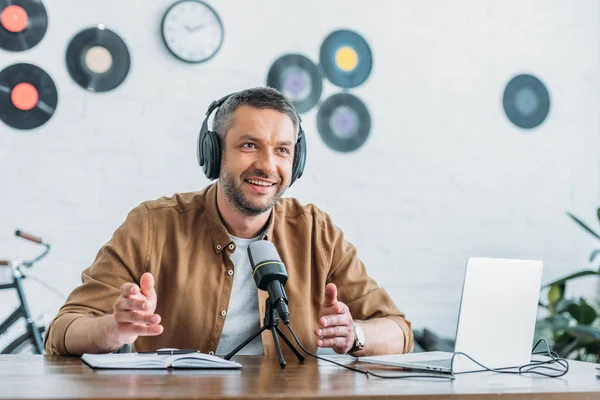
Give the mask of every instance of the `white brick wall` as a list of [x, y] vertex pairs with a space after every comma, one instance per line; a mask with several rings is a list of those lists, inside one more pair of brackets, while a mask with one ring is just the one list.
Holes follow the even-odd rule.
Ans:
[[[270, 63], [285, 52], [300, 52], [317, 61], [320, 44], [327, 34], [338, 28], [354, 29], [366, 38], [374, 53], [373, 73], [364, 85], [352, 91], [367, 104], [373, 119], [372, 135], [361, 150], [353, 154], [335, 154], [324, 145], [316, 132], [315, 109], [303, 116], [310, 151], [305, 175], [288, 193], [304, 202], [313, 202], [328, 212], [357, 247], [371, 274], [385, 286], [416, 327], [427, 326], [444, 335], [453, 336], [465, 261], [471, 255], [544, 259], [546, 281], [586, 266], [587, 255], [597, 245], [563, 214], [566, 208], [598, 226], [593, 212], [599, 204], [599, 91], [600, 5], [594, 1], [497, 0], [348, 2], [343, 0], [291, 2], [271, 1], [211, 1], [225, 22], [225, 44], [212, 61], [196, 66], [180, 63], [168, 54], [159, 37], [160, 17], [172, 0], [86, 1], [46, 0], [50, 23], [46, 37], [36, 48], [24, 53], [0, 52], [0, 69], [17, 62], [33, 62], [52, 75], [60, 92], [57, 112], [47, 125], [35, 131], [19, 132], [0, 124], [0, 186], [3, 192], [0, 213], [0, 256], [31, 255], [36, 248], [11, 236], [16, 227], [42, 235], [55, 246], [49, 257], [34, 270], [37, 275], [66, 294], [80, 282], [80, 274], [131, 209], [143, 200], [204, 187], [208, 183], [195, 163], [195, 139], [206, 108], [212, 100], [234, 90], [264, 84]], [[63, 62], [67, 44], [75, 32], [100, 22], [121, 35], [131, 51], [132, 67], [125, 84], [113, 92], [95, 94], [82, 90], [69, 77]], [[512, 75], [532, 72], [546, 83], [553, 103], [546, 123], [531, 132], [520, 131], [507, 121], [502, 109], [502, 91]], [[34, 313], [55, 313], [64, 301], [33, 281], [26, 285]], [[0, 292], [0, 318], [16, 305], [14, 294]], [[590, 293], [595, 285], [589, 281], [574, 286], [573, 292]], [[339, 91], [326, 81], [323, 98]], [[0, 337], [0, 348], [9, 339]]]

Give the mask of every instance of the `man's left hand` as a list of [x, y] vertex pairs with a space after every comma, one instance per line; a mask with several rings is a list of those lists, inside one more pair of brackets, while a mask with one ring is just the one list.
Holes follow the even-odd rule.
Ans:
[[353, 347], [355, 339], [353, 320], [348, 307], [344, 303], [337, 301], [337, 288], [335, 284], [329, 283], [325, 289], [325, 298], [321, 308], [319, 326], [313, 331], [317, 337], [317, 346], [324, 348], [332, 348], [337, 354], [345, 354]]

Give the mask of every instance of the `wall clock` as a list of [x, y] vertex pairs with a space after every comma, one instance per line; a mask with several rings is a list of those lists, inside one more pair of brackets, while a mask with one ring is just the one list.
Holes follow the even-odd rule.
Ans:
[[211, 59], [221, 48], [224, 38], [224, 29], [222, 21], [216, 11], [205, 2], [197, 0], [181, 0], [170, 6], [165, 13], [162, 22], [162, 36], [165, 44], [170, 52], [180, 60], [190, 63], [200, 63]]

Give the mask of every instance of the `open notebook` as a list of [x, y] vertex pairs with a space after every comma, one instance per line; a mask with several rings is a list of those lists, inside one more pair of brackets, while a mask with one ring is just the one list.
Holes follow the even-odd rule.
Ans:
[[219, 357], [198, 352], [190, 352], [192, 353], [167, 355], [152, 353], [133, 353], [111, 354], [83, 354], [81, 359], [92, 368], [103, 369], [161, 369], [174, 368], [197, 369], [239, 369], [243, 366], [236, 362], [226, 360]]

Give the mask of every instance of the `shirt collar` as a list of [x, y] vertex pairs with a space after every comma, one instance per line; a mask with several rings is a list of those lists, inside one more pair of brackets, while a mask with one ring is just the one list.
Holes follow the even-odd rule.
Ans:
[[[205, 206], [208, 224], [209, 226], [213, 242], [213, 247], [216, 253], [219, 253], [223, 250], [233, 241], [224, 225], [217, 207], [217, 183], [214, 183], [207, 189]], [[272, 240], [274, 227], [274, 215], [276, 210], [277, 204], [272, 209], [267, 224], [267, 226], [261, 239], [266, 240]]]

